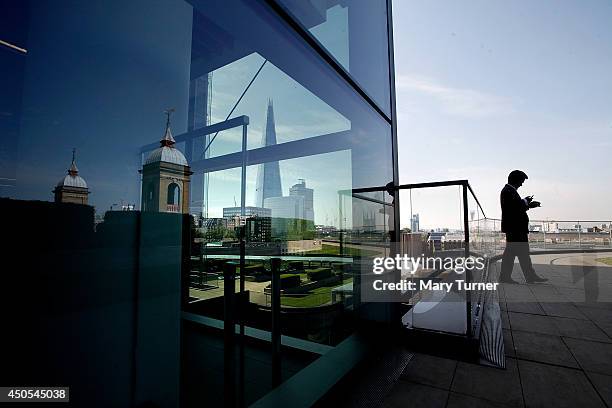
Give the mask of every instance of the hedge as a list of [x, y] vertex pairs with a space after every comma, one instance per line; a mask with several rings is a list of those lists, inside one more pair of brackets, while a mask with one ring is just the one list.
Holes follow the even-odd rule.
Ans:
[[[249, 265], [245, 266], [245, 275], [261, 274], [265, 274], [266, 270], [263, 264], [252, 264], [254, 265]], [[237, 267], [237, 271], [241, 270]]]
[[315, 269], [307, 269], [306, 272], [308, 279], [312, 281], [317, 281], [322, 280], [328, 278], [332, 276], [332, 273], [330, 268], [317, 268]]
[[284, 274], [280, 275], [280, 283], [281, 289], [284, 289], [298, 287], [300, 286], [301, 282], [300, 276], [296, 274]]
[[304, 270], [304, 266], [302, 261], [290, 261], [288, 264], [288, 269], [291, 270], [302, 271]]
[[332, 267], [335, 272], [341, 272], [339, 271], [346, 272], [350, 272], [352, 265], [353, 264], [343, 263], [334, 263], [333, 262]]

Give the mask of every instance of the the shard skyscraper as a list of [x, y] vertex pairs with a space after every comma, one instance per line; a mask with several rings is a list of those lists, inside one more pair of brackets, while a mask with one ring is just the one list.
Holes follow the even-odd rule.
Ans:
[[[274, 197], [282, 197], [281, 179], [278, 161], [271, 161], [260, 165], [258, 171], [256, 186], [256, 206], [260, 207], [264, 207], [264, 199]], [[269, 146], [277, 144], [272, 100], [268, 101], [266, 124], [265, 132], [262, 136], [262, 146]]]

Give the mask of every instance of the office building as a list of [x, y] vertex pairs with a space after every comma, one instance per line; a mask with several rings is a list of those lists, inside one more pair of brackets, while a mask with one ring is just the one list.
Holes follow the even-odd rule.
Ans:
[[289, 231], [301, 232], [305, 226], [302, 222], [305, 220], [304, 197], [300, 196], [287, 196], [283, 197], [272, 197], [264, 199], [264, 205], [271, 210], [272, 224], [272, 235], [275, 237], [285, 237]]
[[[256, 205], [263, 207], [266, 199], [272, 197], [279, 197], [283, 195], [282, 190], [279, 163], [276, 159], [259, 165], [257, 177], [256, 192], [257, 194]], [[273, 106], [273, 101], [269, 99], [267, 108], [265, 130], [262, 137], [262, 146], [267, 147], [277, 145]]]
[[411, 230], [412, 232], [416, 232], [420, 231], [419, 216], [418, 212], [417, 214], [413, 214], [411, 218]]
[[304, 179], [300, 179], [298, 183], [292, 186], [289, 191], [289, 196], [298, 196], [304, 198], [304, 213], [303, 215], [304, 219], [314, 222], [314, 190], [306, 187], [306, 182]]
[[234, 229], [242, 226], [245, 227], [245, 240], [248, 242], [270, 242], [272, 231], [272, 209], [259, 207], [246, 206], [243, 212], [241, 207], [229, 207], [223, 208], [223, 217], [226, 221], [226, 227], [229, 229]]
[[271, 217], [271, 211], [269, 208], [246, 206], [243, 213], [241, 207], [227, 207], [223, 208], [223, 218], [227, 219], [231, 219], [237, 217], [241, 217], [245, 218], [252, 217], [258, 217], [267, 218]]

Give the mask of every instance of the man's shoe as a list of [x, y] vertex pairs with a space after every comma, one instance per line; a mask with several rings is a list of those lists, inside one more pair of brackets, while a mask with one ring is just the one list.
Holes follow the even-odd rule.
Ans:
[[500, 279], [500, 283], [515, 284], [520, 284], [520, 283], [516, 281], [509, 277], [510, 278], [506, 278]]
[[540, 283], [547, 282], [548, 280], [547, 278], [537, 277], [539, 276], [535, 276], [529, 279], [526, 279], [526, 282], [529, 283]]

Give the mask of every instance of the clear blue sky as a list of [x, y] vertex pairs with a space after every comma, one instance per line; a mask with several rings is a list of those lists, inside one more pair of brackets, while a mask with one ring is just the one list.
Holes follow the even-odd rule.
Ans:
[[[541, 219], [612, 219], [612, 66], [612, 1], [472, 1], [468, 2], [395, 0], [393, 4], [400, 173], [401, 183], [467, 178], [472, 184], [488, 216], [499, 217], [498, 195], [510, 170], [518, 168], [528, 172], [529, 178], [521, 190], [522, 195], [534, 194], [543, 204], [543, 208], [532, 211], [531, 217]], [[455, 224], [457, 205], [447, 205], [448, 211], [442, 211], [431, 193], [421, 193], [418, 208], [413, 211], [421, 213], [421, 225]], [[456, 191], [446, 195], [455, 199]]]

